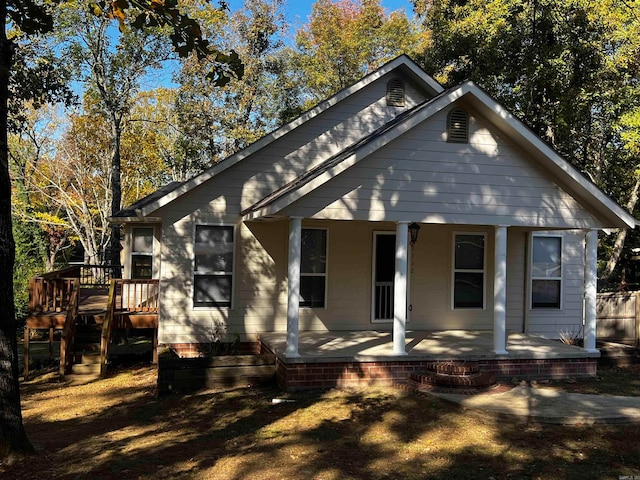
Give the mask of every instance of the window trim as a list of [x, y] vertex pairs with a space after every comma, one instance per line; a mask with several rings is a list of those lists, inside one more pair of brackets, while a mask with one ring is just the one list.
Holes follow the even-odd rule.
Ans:
[[[488, 248], [487, 241], [488, 236], [487, 232], [471, 231], [456, 231], [452, 233], [451, 268], [451, 291], [450, 295], [451, 299], [450, 306], [451, 310], [458, 311], [477, 311], [486, 310], [487, 304], [487, 252]], [[476, 269], [456, 269], [455, 262], [455, 258], [456, 236], [469, 235], [482, 236], [484, 245], [483, 252], [483, 270], [482, 268], [483, 279], [482, 283], [483, 289], [482, 307], [455, 307], [455, 283], [456, 273], [479, 273], [480, 271]]]
[[[147, 256], [151, 257], [151, 279], [155, 278], [156, 271], [154, 263], [155, 263], [155, 234], [156, 234], [154, 226], [144, 225], [134, 225], [131, 229], [129, 256], [129, 278], [134, 279], [133, 275], [134, 267], [133, 256]], [[139, 229], [151, 229], [152, 237], [151, 252], [138, 252], [134, 250], [135, 246], [135, 231]]]
[[[236, 269], [237, 271], [236, 263], [237, 239], [238, 225], [230, 223], [220, 223], [202, 222], [204, 223], [193, 222], [192, 241], [193, 248], [192, 257], [192, 281], [190, 299], [192, 310], [222, 310], [233, 310], [235, 302]], [[195, 292], [196, 262], [196, 230], [198, 226], [209, 227], [231, 227], [233, 236], [232, 245], [232, 261], [230, 302], [228, 306], [213, 305], [209, 306], [203, 305], [196, 305], [194, 296]], [[213, 274], [228, 275], [226, 272], [216, 272]]]
[[[529, 252], [529, 289], [528, 302], [529, 310], [537, 312], [545, 312], [543, 311], [556, 312], [563, 309], [564, 289], [564, 270], [565, 272], [564, 235], [561, 233], [535, 232], [531, 232], [529, 238], [530, 245]], [[556, 238], [560, 238], [560, 268], [561, 272], [559, 277], [535, 277], [533, 265], [534, 259], [534, 237]], [[533, 302], [533, 284], [535, 280], [555, 280], [560, 282], [559, 297], [558, 307], [534, 307]]]
[[325, 279], [324, 284], [324, 294], [323, 305], [322, 307], [301, 305], [302, 299], [301, 295], [298, 303], [300, 309], [328, 309], [328, 286], [329, 264], [329, 229], [326, 227], [307, 227], [303, 226], [301, 229], [301, 238], [302, 236], [302, 231], [307, 230], [321, 230], [325, 231], [325, 237], [326, 241], [325, 250], [325, 273], [303, 273], [302, 268], [303, 259], [302, 258], [302, 245], [301, 243], [300, 256], [300, 290], [302, 286], [302, 277], [319, 277], [324, 276]]

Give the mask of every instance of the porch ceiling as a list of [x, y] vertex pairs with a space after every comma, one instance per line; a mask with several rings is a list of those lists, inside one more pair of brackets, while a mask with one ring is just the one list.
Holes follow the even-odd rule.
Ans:
[[[352, 331], [300, 332], [299, 337], [299, 358], [287, 358], [287, 363], [317, 363], [343, 361], [386, 361], [445, 360], [478, 360], [504, 358], [517, 359], [599, 358], [599, 353], [589, 353], [580, 347], [566, 345], [558, 341], [520, 333], [508, 333], [507, 338], [508, 357], [493, 354], [493, 333], [489, 331], [476, 331], [449, 330], [445, 331], [408, 331], [406, 335], [406, 356], [393, 356], [392, 331]], [[259, 335], [261, 341], [280, 358], [285, 358], [286, 342], [286, 333], [263, 333]]]

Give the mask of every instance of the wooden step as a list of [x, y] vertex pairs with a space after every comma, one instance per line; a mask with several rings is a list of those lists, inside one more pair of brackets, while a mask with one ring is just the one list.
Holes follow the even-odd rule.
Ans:
[[73, 358], [75, 364], [95, 364], [100, 363], [100, 352], [90, 352], [88, 353], [76, 353]]
[[92, 364], [80, 363], [78, 364], [73, 364], [71, 368], [71, 374], [91, 374], [100, 375], [100, 363]]

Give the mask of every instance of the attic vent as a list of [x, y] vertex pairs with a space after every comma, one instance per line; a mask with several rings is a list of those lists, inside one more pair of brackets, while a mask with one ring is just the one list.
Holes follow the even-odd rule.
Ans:
[[454, 109], [449, 113], [448, 120], [448, 136], [447, 140], [450, 142], [463, 143], [468, 143], [468, 116], [466, 112], [460, 109]]
[[405, 107], [405, 93], [404, 82], [398, 78], [394, 78], [388, 82], [387, 87], [387, 97], [386, 95], [387, 106], [401, 107]]

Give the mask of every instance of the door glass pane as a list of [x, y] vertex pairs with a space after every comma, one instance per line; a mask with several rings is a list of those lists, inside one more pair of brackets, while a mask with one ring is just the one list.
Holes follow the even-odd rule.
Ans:
[[376, 282], [393, 282], [395, 273], [395, 251], [396, 235], [388, 235], [377, 235], [376, 240]]
[[395, 273], [395, 258], [396, 236], [393, 234], [377, 234], [376, 239], [375, 264], [374, 306], [374, 320], [388, 320], [393, 319], [394, 297], [393, 285]]
[[132, 255], [132, 279], [152, 279], [152, 255]]
[[484, 235], [456, 235], [455, 240], [455, 269], [461, 269], [484, 270]]

